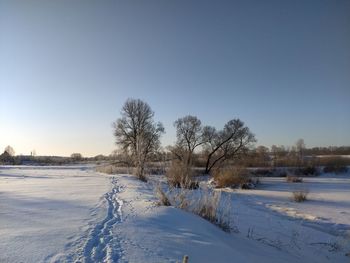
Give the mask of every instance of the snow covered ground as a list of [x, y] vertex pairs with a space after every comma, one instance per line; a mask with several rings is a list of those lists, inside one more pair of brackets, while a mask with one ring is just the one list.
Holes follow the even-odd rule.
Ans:
[[[93, 167], [84, 166], [51, 167], [1, 166], [0, 171], [0, 262], [179, 262], [184, 255], [189, 255], [189, 262], [349, 262], [350, 258], [344, 255], [350, 251], [349, 243], [350, 219], [350, 176], [324, 176], [306, 179], [304, 185], [288, 184], [279, 178], [265, 178], [258, 190], [227, 190], [224, 194], [231, 198], [234, 210], [234, 221], [240, 233], [226, 233], [217, 227], [193, 214], [171, 207], [160, 207], [155, 205], [154, 188], [152, 183], [146, 184], [128, 175], [107, 175], [95, 172]], [[290, 201], [290, 191], [295, 187], [306, 187], [310, 190], [309, 201], [299, 204]]]
[[76, 242], [88, 231], [91, 226], [102, 220], [106, 211], [100, 206], [103, 202], [103, 193], [110, 191], [110, 179], [93, 173], [87, 167], [0, 167], [0, 262], [41, 262], [48, 261]]
[[[235, 221], [241, 233], [246, 233], [253, 239], [260, 241], [296, 256], [303, 262], [349, 262], [349, 258], [342, 256], [350, 251], [350, 174], [344, 176], [324, 175], [317, 177], [304, 178], [303, 183], [287, 183], [285, 178], [262, 178], [262, 184], [255, 190], [230, 190], [226, 192], [231, 196], [235, 214]], [[301, 203], [293, 202], [292, 197], [292, 192], [300, 189], [309, 191], [308, 200]]]

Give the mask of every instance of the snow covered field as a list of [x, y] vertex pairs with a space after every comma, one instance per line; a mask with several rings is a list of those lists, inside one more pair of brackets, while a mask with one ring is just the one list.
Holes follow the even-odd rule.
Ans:
[[[350, 174], [343, 176], [322, 175], [318, 177], [304, 178], [303, 183], [287, 183], [285, 178], [262, 178], [262, 184], [255, 190], [233, 190], [227, 191], [231, 196], [235, 214], [235, 221], [241, 233], [245, 233], [254, 239], [287, 252], [298, 257], [301, 262], [349, 262], [349, 257], [341, 257], [350, 251]], [[301, 189], [309, 191], [307, 202], [298, 203], [292, 200], [292, 192]]]
[[110, 190], [110, 179], [92, 173], [85, 167], [18, 167], [14, 168], [0, 167], [0, 262], [39, 262], [48, 261], [78, 241], [81, 236], [86, 234], [90, 224], [92, 225], [102, 220], [105, 215], [105, 210], [98, 206], [103, 202], [103, 194]]
[[[349, 262], [350, 258], [344, 255], [350, 251], [349, 243], [350, 225], [350, 176], [324, 176], [305, 179], [303, 185], [285, 183], [283, 178], [264, 178], [260, 187], [256, 190], [228, 190], [223, 193], [231, 197], [234, 210], [234, 221], [240, 233], [229, 234], [195, 215], [170, 207], [159, 207], [155, 205], [154, 189], [152, 184], [145, 184], [128, 175], [106, 175], [95, 172], [93, 167], [85, 166], [50, 167], [11, 167], [1, 166], [0, 174], [0, 262], [179, 262], [184, 255], [189, 255], [189, 262]], [[308, 187], [310, 201], [303, 203], [295, 203], [290, 200], [290, 192], [295, 187]]]

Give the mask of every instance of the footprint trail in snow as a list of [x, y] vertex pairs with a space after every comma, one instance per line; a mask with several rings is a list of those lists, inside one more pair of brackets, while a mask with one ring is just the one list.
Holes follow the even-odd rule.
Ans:
[[93, 228], [88, 237], [87, 241], [83, 250], [83, 254], [81, 259], [76, 262], [84, 262], [88, 263], [93, 262], [118, 262], [122, 255], [119, 242], [118, 237], [113, 234], [113, 227], [117, 224], [122, 223], [122, 209], [123, 201], [120, 199], [118, 199], [118, 194], [121, 190], [121, 187], [117, 185], [117, 181], [116, 178], [112, 178], [112, 184], [113, 186], [111, 191], [105, 194], [105, 199], [107, 202], [107, 213], [106, 217]]

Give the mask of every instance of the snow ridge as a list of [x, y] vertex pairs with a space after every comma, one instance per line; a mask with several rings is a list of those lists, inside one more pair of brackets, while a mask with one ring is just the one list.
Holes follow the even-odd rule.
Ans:
[[122, 222], [122, 209], [123, 201], [117, 197], [121, 190], [121, 187], [117, 185], [117, 180], [114, 176], [112, 179], [112, 184], [113, 186], [111, 191], [105, 194], [105, 199], [107, 202], [107, 214], [103, 221], [97, 224], [94, 228], [90, 233], [87, 241], [83, 250], [83, 258], [76, 262], [87, 262], [85, 263], [94, 262], [118, 262], [122, 255], [118, 238], [113, 235], [113, 229], [115, 225]]

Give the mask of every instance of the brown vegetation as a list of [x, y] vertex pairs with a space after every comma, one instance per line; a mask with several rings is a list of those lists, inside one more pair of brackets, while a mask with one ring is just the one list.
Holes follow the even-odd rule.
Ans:
[[198, 182], [196, 182], [193, 178], [193, 169], [185, 164], [184, 162], [174, 160], [171, 164], [169, 168], [166, 172], [166, 176], [169, 186], [179, 188], [194, 189], [198, 188]]
[[95, 168], [97, 172], [99, 172], [109, 174], [129, 174], [133, 173], [133, 168], [127, 167], [123, 167], [112, 165], [100, 165]]
[[222, 199], [221, 192], [217, 191], [205, 191], [205, 190], [201, 192], [201, 196], [199, 200], [195, 204], [192, 211], [193, 212], [201, 217], [223, 229], [224, 231], [229, 232], [232, 230], [231, 213], [231, 207], [232, 207], [230, 203], [226, 204], [222, 204]]
[[245, 168], [239, 167], [232, 167], [228, 168], [222, 169], [214, 171], [214, 181], [216, 185], [216, 187], [220, 188], [227, 187], [241, 187], [250, 182], [250, 177], [248, 172]]
[[308, 191], [306, 190], [296, 190], [298, 191], [293, 191], [292, 196], [294, 201], [297, 202], [303, 202], [307, 200]]
[[159, 202], [158, 200], [158, 205], [167, 206], [171, 206], [171, 203], [169, 199], [163, 190], [160, 186], [157, 186], [156, 189], [156, 197], [157, 195]]

